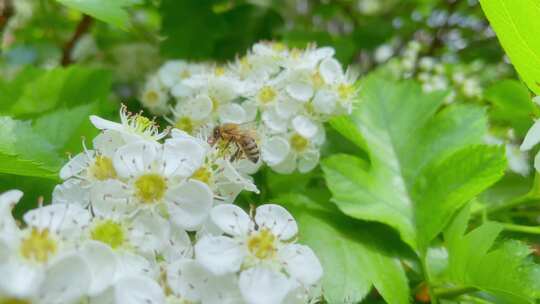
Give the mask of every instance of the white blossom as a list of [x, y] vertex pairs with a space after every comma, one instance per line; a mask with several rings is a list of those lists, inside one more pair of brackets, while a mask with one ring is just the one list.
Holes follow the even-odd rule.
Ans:
[[211, 217], [215, 224], [225, 233], [221, 236], [206, 235], [195, 244], [195, 259], [216, 276], [238, 273], [240, 291], [246, 303], [282, 303], [289, 293], [296, 289], [299, 285], [308, 288], [317, 285], [322, 275], [322, 268], [318, 259], [309, 247], [295, 243], [294, 238], [299, 230], [294, 219], [283, 207], [272, 204], [261, 205], [255, 211], [255, 217], [252, 218], [239, 207], [225, 204], [214, 207], [211, 213]]

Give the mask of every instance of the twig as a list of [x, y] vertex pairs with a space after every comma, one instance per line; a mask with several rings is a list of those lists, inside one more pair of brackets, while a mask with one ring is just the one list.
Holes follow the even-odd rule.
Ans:
[[61, 62], [62, 66], [67, 66], [74, 62], [71, 57], [73, 49], [77, 42], [84, 34], [88, 32], [93, 22], [93, 18], [88, 15], [83, 15], [83, 16], [70, 40], [64, 45], [63, 52]]
[[14, 9], [11, 0], [0, 0], [0, 33], [2, 33], [5, 27], [9, 20], [14, 14]]

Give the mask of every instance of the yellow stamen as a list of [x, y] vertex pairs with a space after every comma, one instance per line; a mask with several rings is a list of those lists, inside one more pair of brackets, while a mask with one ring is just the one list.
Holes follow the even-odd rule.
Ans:
[[55, 240], [50, 237], [48, 229], [41, 230], [41, 231], [36, 228], [32, 228], [32, 230], [30, 234], [27, 238], [23, 239], [20, 245], [20, 251], [22, 256], [29, 260], [38, 262], [43, 263], [47, 262], [51, 255], [53, 255], [57, 250], [57, 246]]
[[192, 178], [200, 181], [204, 183], [208, 184], [212, 176], [212, 173], [207, 167], [203, 166], [196, 171], [195, 171], [191, 177]]
[[290, 139], [290, 144], [293, 149], [298, 152], [302, 152], [303, 151], [307, 148], [309, 144], [309, 140], [296, 133], [292, 135]]
[[225, 74], [225, 68], [221, 66], [219, 66], [215, 68], [214, 72], [215, 76], [221, 76]]
[[194, 124], [192, 120], [188, 117], [182, 117], [178, 119], [175, 125], [176, 128], [184, 131], [190, 134], [192, 134], [194, 130]]
[[91, 232], [91, 239], [107, 244], [114, 249], [120, 247], [124, 242], [124, 232], [121, 225], [111, 220], [107, 220], [100, 223], [93, 228]]
[[159, 202], [163, 197], [166, 191], [167, 187], [166, 181], [161, 175], [155, 174], [144, 174], [139, 177], [135, 182], [136, 196], [144, 203], [150, 204], [152, 203]]
[[267, 104], [273, 101], [277, 95], [276, 91], [271, 87], [269, 86], [263, 86], [259, 92], [259, 99], [263, 104]]
[[154, 90], [150, 90], [145, 93], [145, 97], [144, 98], [147, 104], [150, 105], [154, 105], [158, 103], [159, 99], [159, 93]]
[[276, 237], [272, 234], [270, 230], [263, 228], [257, 233], [249, 237], [248, 242], [247, 240], [247, 245], [249, 252], [255, 256], [260, 259], [266, 259], [270, 258], [274, 256], [276, 252], [275, 243]]
[[354, 88], [352, 85], [344, 83], [340, 84], [339, 83], [337, 90], [340, 98], [343, 99], [347, 99], [352, 96], [352, 95], [354, 92]]
[[109, 157], [98, 155], [95, 159], [94, 163], [89, 167], [89, 174], [98, 180], [102, 180], [113, 179], [117, 177], [116, 171], [113, 165], [112, 161]]
[[312, 76], [312, 82], [315, 87], [318, 88], [322, 87], [324, 85], [324, 81], [319, 71], [316, 71]]

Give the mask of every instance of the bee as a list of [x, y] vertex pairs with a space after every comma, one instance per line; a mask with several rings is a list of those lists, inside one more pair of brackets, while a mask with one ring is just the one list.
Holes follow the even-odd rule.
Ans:
[[234, 144], [236, 148], [230, 159], [231, 162], [239, 159], [244, 156], [252, 162], [257, 163], [260, 156], [260, 152], [252, 131], [242, 129], [239, 124], [229, 123], [225, 123], [214, 128], [211, 135], [208, 140], [208, 143], [212, 146], [216, 144], [219, 140], [225, 142], [224, 150], [228, 149], [230, 144]]

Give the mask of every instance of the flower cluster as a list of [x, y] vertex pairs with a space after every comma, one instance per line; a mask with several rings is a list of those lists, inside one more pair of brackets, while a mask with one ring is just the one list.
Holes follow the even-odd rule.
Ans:
[[233, 62], [225, 65], [171, 61], [165, 63], [154, 75], [150, 76], [141, 93], [141, 104], [154, 113], [164, 115], [171, 125], [192, 135], [196, 135], [207, 129], [227, 123], [243, 125], [255, 131], [263, 162], [279, 173], [290, 173], [296, 170], [307, 173], [318, 164], [320, 147], [325, 141], [323, 123], [333, 116], [350, 113], [357, 91], [355, 84], [356, 77], [349, 71], [344, 71], [340, 64], [334, 57], [334, 50], [328, 47], [316, 48], [312, 46], [302, 50], [286, 48], [282, 43], [256, 43], [250, 52]]
[[[424, 92], [431, 92], [439, 90], [450, 90], [446, 100], [447, 103], [465, 100], [478, 102], [482, 100], [484, 92], [482, 88], [486, 81], [501, 78], [509, 72], [508, 65], [504, 63], [497, 65], [488, 65], [480, 61], [474, 61], [470, 63], [460, 63], [451, 58], [427, 56], [422, 54], [422, 50], [426, 47], [416, 41], [411, 41], [404, 48], [399, 57], [395, 60], [390, 61], [389, 67], [394, 75], [401, 78], [416, 78], [422, 85]], [[385, 61], [390, 57], [393, 52], [390, 46], [381, 46], [376, 53], [376, 57], [380, 57], [380, 61]]]
[[120, 124], [94, 116], [89, 117], [93, 124], [102, 131], [93, 141], [93, 147], [75, 156], [61, 169], [60, 176], [64, 181], [53, 192], [52, 204], [28, 211], [24, 216], [24, 224], [18, 223], [11, 215], [12, 208], [22, 196], [21, 191], [13, 190], [0, 195], [0, 302], [5, 303], [184, 303], [220, 304], [225, 303], [309, 303], [320, 296], [321, 265], [311, 248], [294, 243], [298, 228], [294, 219], [283, 207], [273, 204], [260, 205], [250, 216], [232, 203], [241, 191], [258, 191], [248, 175], [244, 174], [219, 151], [219, 146], [212, 147], [206, 141], [176, 129], [160, 132], [154, 122], [139, 114], [131, 114], [122, 108]]

